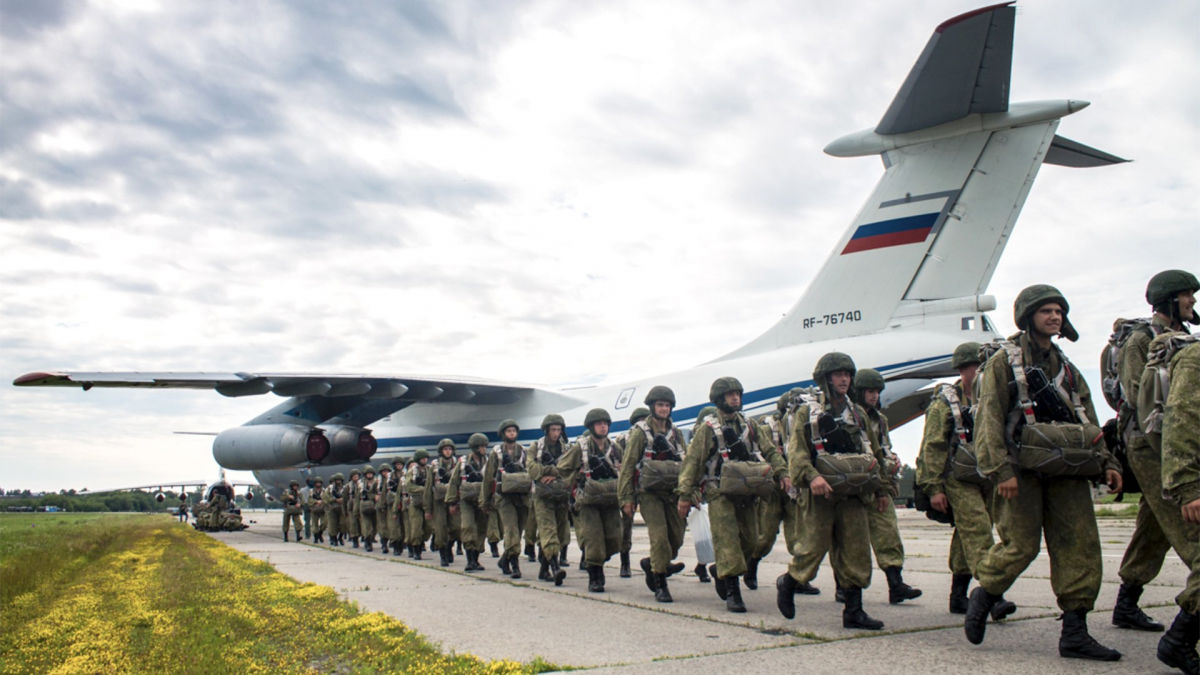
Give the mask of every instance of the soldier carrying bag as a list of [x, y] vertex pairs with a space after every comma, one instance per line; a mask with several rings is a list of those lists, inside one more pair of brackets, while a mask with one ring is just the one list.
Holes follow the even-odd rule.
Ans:
[[638, 463], [637, 480], [638, 491], [659, 494], [672, 494], [677, 485], [681, 466], [681, 454], [676, 445], [676, 430], [672, 427], [670, 436], [654, 434], [644, 419], [635, 426], [643, 432], [646, 442], [642, 457]]
[[757, 447], [753, 423], [745, 419], [744, 428], [740, 436], [730, 426], [720, 427], [716, 416], [710, 416], [703, 421], [709, 426], [717, 443], [717, 451], [709, 461], [706, 482], [713, 483], [720, 495], [727, 497], [748, 497], [767, 498], [774, 494], [776, 484], [773, 475], [773, 467], [765, 461]]
[[460, 472], [459, 495], [460, 502], [469, 500], [473, 503], [477, 501], [481, 492], [482, 482], [482, 476], [479, 470], [475, 467], [467, 462], [467, 457], [460, 457]]
[[[869, 451], [870, 443], [862, 424], [858, 424], [859, 446], [855, 445], [845, 425], [846, 420], [835, 420], [832, 415], [824, 413], [824, 404], [819, 400], [808, 400], [810, 437], [815, 448], [811, 456], [814, 467], [830, 486], [835, 495], [856, 495], [876, 493], [881, 486], [878, 462], [874, 454]], [[850, 403], [842, 416], [850, 414]]]
[[1081, 400], [1072, 383], [1068, 388], [1071, 407], [1067, 407], [1062, 394], [1064, 380], [1074, 377], [1065, 356], [1060, 355], [1062, 367], [1055, 382], [1051, 382], [1040, 368], [1024, 366], [1020, 345], [1010, 342], [1005, 345], [1017, 388], [1018, 404], [1011, 414], [1008, 426], [1010, 443], [1016, 448], [1016, 462], [1019, 467], [1046, 476], [1064, 476], [1094, 478], [1103, 474], [1103, 459], [1101, 453], [1104, 432], [1096, 425], [1088, 422]]
[[501, 446], [497, 445], [494, 451], [497, 457], [500, 476], [498, 482], [498, 492], [503, 495], [517, 495], [530, 494], [532, 487], [532, 481], [524, 466], [526, 459], [525, 449], [521, 448], [521, 455], [517, 460], [511, 461], [507, 458]]
[[575, 493], [576, 505], [580, 507], [618, 507], [616, 471], [604, 456], [599, 458], [612, 477], [608, 478], [596, 478], [591, 466], [589, 450], [591, 446], [590, 438], [586, 436], [580, 439], [583, 478]]
[[977, 458], [973, 445], [973, 421], [968, 410], [964, 410], [954, 385], [944, 384], [939, 389], [939, 394], [948, 404], [954, 424], [953, 434], [950, 440], [950, 451], [947, 461], [946, 473], [949, 477], [962, 482], [981, 485], [986, 484], [990, 481], [979, 471]]

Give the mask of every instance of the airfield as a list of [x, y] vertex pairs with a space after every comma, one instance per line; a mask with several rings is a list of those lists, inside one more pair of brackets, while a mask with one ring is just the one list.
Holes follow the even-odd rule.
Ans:
[[[561, 666], [627, 673], [782, 672], [799, 667], [810, 672], [879, 673], [984, 670], [989, 673], [1170, 673], [1153, 655], [1160, 634], [1113, 628], [1109, 619], [1119, 583], [1117, 570], [1135, 521], [1131, 518], [1100, 518], [1105, 580], [1088, 628], [1097, 640], [1124, 653], [1116, 663], [1068, 660], [1058, 657], [1059, 613], [1050, 587], [1048, 555], [1043, 551], [1006, 597], [1018, 604], [1018, 612], [1001, 624], [990, 623], [984, 644], [972, 647], [963, 636], [961, 616], [946, 612], [950, 580], [946, 559], [951, 530], [913, 510], [898, 510], [907, 556], [905, 580], [924, 591], [923, 598], [889, 606], [885, 578], [877, 568], [863, 602], [868, 613], [886, 624], [882, 632], [841, 629], [841, 606], [833, 601], [833, 574], [826, 561], [814, 583], [823, 592], [818, 596], [797, 596], [797, 619], [785, 621], [775, 607], [774, 579], [784, 571], [788, 558], [781, 538], [759, 569], [759, 590], [742, 590], [748, 613], [729, 614], [710, 584], [699, 583], [690, 570], [696, 562], [689, 532], [680, 556], [689, 569], [670, 579], [674, 604], [658, 604], [646, 587], [636, 561], [649, 553], [645, 530], [637, 519], [633, 535], [633, 578], [619, 579], [616, 555], [605, 567], [607, 593], [587, 593], [586, 573], [578, 571], [579, 548], [572, 542], [567, 578], [562, 587], [536, 580], [538, 565], [522, 560], [522, 580], [503, 578], [488, 552], [480, 556], [486, 571], [464, 574], [461, 555], [450, 568], [440, 568], [436, 555], [425, 554], [422, 561], [354, 549], [282, 542], [279, 512], [245, 514], [251, 526], [243, 532], [210, 535], [298, 580], [329, 586], [365, 610], [390, 614], [449, 651], [473, 654], [485, 659], [544, 660]], [[1158, 577], [1146, 588], [1140, 604], [1153, 618], [1168, 625], [1177, 611], [1172, 599], [1185, 582], [1188, 569], [1171, 553]]]

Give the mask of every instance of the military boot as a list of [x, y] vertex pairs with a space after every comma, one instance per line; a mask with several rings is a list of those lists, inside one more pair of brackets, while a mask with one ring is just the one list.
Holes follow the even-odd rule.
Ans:
[[566, 575], [565, 571], [561, 567], [557, 556], [553, 556], [548, 559], [552, 581], [553, 579], [555, 586], [561, 586]]
[[368, 537], [364, 539], [364, 548], [366, 552], [373, 552], [373, 537]]
[[423, 546], [413, 545], [413, 553], [412, 558], [415, 560], [422, 560], [422, 556]]
[[694, 570], [699, 582], [704, 583], [710, 583], [711, 579], [704, 564], [698, 562], [695, 567]]
[[993, 606], [990, 612], [993, 621], [1001, 621], [1013, 613], [1017, 610], [1017, 606], [1001, 596]]
[[718, 595], [722, 600], [726, 599], [728, 594], [727, 587], [727, 580], [722, 578], [717, 575], [716, 564], [710, 564], [708, 568], [709, 574], [713, 580], [714, 587]]
[[497, 542], [489, 542], [490, 553], [492, 558], [499, 558], [498, 546]]
[[838, 603], [845, 603], [844, 587], [839, 582], [835, 581], [836, 586], [834, 600]]
[[352, 547], [356, 549], [359, 548], [359, 537], [357, 536], [353, 536], [352, 538], [351, 536]]
[[288, 534], [288, 530], [285, 529], [283, 532], [283, 541], [288, 543], [289, 539]]
[[1073, 610], [1062, 614], [1062, 630], [1059, 643], [1059, 652], [1061, 657], [1068, 658], [1077, 658], [1104, 661], [1115, 661], [1121, 658], [1120, 652], [1106, 647], [1100, 644], [1089, 634], [1086, 623], [1086, 610]]
[[874, 619], [865, 613], [862, 606], [862, 588], [846, 587], [842, 590], [845, 598], [845, 605], [843, 609], [843, 628], [855, 628], [871, 630], [879, 630], [883, 628], [883, 622]]
[[403, 548], [398, 541], [392, 540], [392, 555], [397, 557], [401, 555]]
[[674, 563], [668, 563], [667, 569], [665, 573], [668, 577], [683, 571], [686, 567], [684, 563], [680, 562], [676, 562]]
[[820, 595], [820, 589], [812, 585], [810, 581], [802, 584], [798, 583], [795, 585], [795, 594], [814, 595]]
[[588, 591], [597, 593], [604, 592], [604, 583], [602, 575], [602, 570], [601, 566], [595, 565], [588, 565], [587, 570], [589, 577]]
[[981, 644], [985, 636], [987, 616], [995, 604], [1000, 600], [1001, 596], [992, 595], [981, 587], [977, 587], [970, 593], [964, 623], [964, 631], [968, 641], [974, 644]]
[[527, 543], [524, 548], [524, 552], [529, 562], [537, 562], [537, 560], [534, 543]]
[[518, 555], [512, 558], [510, 562], [511, 568], [511, 579], [520, 579], [522, 575], [519, 565], [520, 556]]
[[449, 546], [444, 546], [438, 549], [439, 559], [439, 565], [442, 567], [448, 567], [450, 564], [450, 560], [448, 556], [449, 550]]
[[509, 555], [507, 552], [499, 559], [498, 566], [502, 573], [506, 576], [511, 576], [512, 572]]
[[620, 569], [619, 576], [622, 578], [631, 578], [630, 561], [630, 555], [628, 552], [620, 553]]
[[549, 570], [549, 562], [543, 551], [539, 549], [538, 554], [539, 570], [538, 579], [542, 581], [548, 581], [552, 580]]
[[451, 544], [447, 543], [445, 547], [446, 555], [447, 559], [449, 563], [453, 564], [455, 560], [455, 556], [453, 548]]
[[463, 545], [461, 540], [456, 540], [456, 551], [457, 555], [464, 555], [464, 550]]
[[749, 559], [747, 566], [747, 570], [742, 577], [746, 587], [751, 590], [756, 590], [758, 586], [757, 577], [757, 570], [761, 558], [754, 557]]
[[381, 536], [380, 539], [380, 547], [383, 554], [387, 553], [389, 549], [389, 539]]
[[969, 574], [954, 574], [952, 577], [952, 584], [949, 597], [949, 612], [953, 614], [965, 614], [968, 606], [967, 592], [972, 576]]
[[588, 566], [586, 560], [585, 551], [581, 545], [579, 569], [581, 572], [586, 570]]
[[889, 588], [889, 604], [898, 604], [906, 600], [914, 599], [919, 597], [923, 594], [919, 589], [913, 588], [904, 582], [902, 576], [902, 568], [898, 566], [892, 566], [884, 569]]
[[667, 575], [663, 573], [656, 575], [657, 579], [657, 587], [655, 591], [655, 598], [657, 602], [664, 603], [670, 603], [674, 601], [669, 591], [667, 579]]
[[794, 619], [795, 615], [795, 601], [794, 597], [797, 584], [796, 580], [788, 573], [786, 572], [776, 579], [777, 599], [777, 607], [784, 618], [789, 619]]
[[1157, 658], [1166, 665], [1192, 675], [1200, 675], [1200, 657], [1196, 650], [1197, 639], [1200, 635], [1200, 615], [1180, 610], [1173, 621], [1171, 626], [1160, 640], [1157, 647]]
[[596, 565], [595, 568], [600, 592], [604, 592], [605, 588], [606, 580], [603, 565]]
[[1112, 615], [1112, 624], [1119, 628], [1125, 628], [1151, 632], [1162, 632], [1165, 627], [1152, 619], [1137, 605], [1144, 587], [1128, 583], [1122, 583], [1119, 589], [1117, 598]]
[[565, 544], [560, 548], [559, 565], [564, 567], [569, 564], [567, 553], [567, 545]]
[[735, 613], [744, 613], [747, 611], [741, 596], [740, 582], [738, 576], [732, 576], [724, 580], [727, 593], [726, 598], [726, 603], [727, 611]]
[[650, 558], [646, 557], [640, 560], [640, 566], [645, 576], [645, 583], [647, 587], [652, 593], [657, 591], [657, 576], [652, 570], [652, 566]]

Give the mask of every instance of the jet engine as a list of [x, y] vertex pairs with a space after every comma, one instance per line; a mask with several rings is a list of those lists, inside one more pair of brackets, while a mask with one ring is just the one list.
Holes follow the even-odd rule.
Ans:
[[248, 489], [245, 495], [245, 499], [247, 503], [254, 501], [255, 496], [254, 492]]
[[166, 498], [165, 494], [159, 491], [154, 497], [155, 501], [159, 503], [163, 503]]
[[330, 453], [330, 442], [321, 429], [297, 425], [267, 424], [236, 427], [221, 432], [213, 442], [213, 455], [218, 464], [226, 469], [243, 470], [264, 470], [318, 464], [327, 459]]
[[330, 463], [345, 464], [351, 464], [365, 461], [371, 458], [376, 452], [378, 444], [371, 431], [362, 428], [336, 425], [322, 427], [330, 443]]

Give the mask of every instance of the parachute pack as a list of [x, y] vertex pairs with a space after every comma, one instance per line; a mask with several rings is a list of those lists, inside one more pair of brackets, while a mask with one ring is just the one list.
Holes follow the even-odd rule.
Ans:
[[1170, 389], [1169, 367], [1171, 360], [1178, 351], [1189, 345], [1200, 341], [1200, 336], [1179, 332], [1160, 335], [1151, 343], [1146, 368], [1143, 374], [1142, 386], [1139, 392], [1138, 411], [1144, 414], [1144, 418], [1139, 421], [1144, 432], [1155, 440], [1161, 436], [1165, 403]]
[[973, 444], [973, 421], [968, 410], [964, 408], [955, 387], [951, 384], [943, 384], [938, 387], [937, 395], [943, 398], [949, 406], [954, 426], [953, 435], [951, 439], [946, 471], [949, 476], [960, 481], [975, 484], [987, 484], [989, 479], [980, 472]]
[[1120, 415], [1124, 408], [1131, 408], [1131, 402], [1127, 402], [1119, 376], [1119, 354], [1124, 345], [1135, 332], [1144, 332], [1152, 338], [1156, 335], [1151, 319], [1128, 319], [1118, 318], [1113, 325], [1113, 330], [1106, 345], [1101, 352], [1100, 365], [1103, 395], [1110, 407]]
[[[810, 391], [800, 395], [803, 402], [808, 405], [810, 436], [814, 449], [812, 457], [814, 467], [831, 487], [835, 495], [856, 495], [876, 492], [881, 486], [878, 461], [870, 449], [870, 442], [865, 429], [865, 419], [861, 422], [846, 419], [853, 409], [850, 405], [838, 419], [826, 414], [823, 395], [812, 396]], [[851, 431], [852, 427], [857, 427], [858, 441], [855, 445]]]

